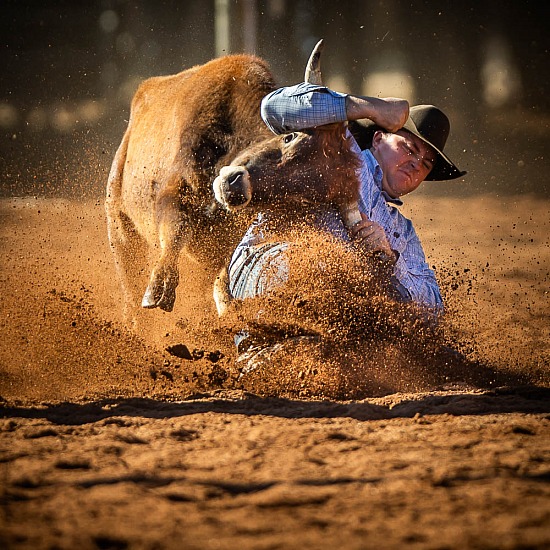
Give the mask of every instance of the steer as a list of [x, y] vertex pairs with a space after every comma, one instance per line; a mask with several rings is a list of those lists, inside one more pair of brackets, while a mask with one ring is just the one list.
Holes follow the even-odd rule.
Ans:
[[[250, 188], [255, 189], [252, 204], [259, 206], [283, 201], [335, 203], [341, 206], [347, 226], [357, 220], [356, 156], [349, 148], [344, 124], [275, 136], [268, 131], [259, 115], [261, 99], [276, 87], [266, 62], [256, 57], [243, 54], [219, 58], [171, 76], [151, 78], [142, 83], [133, 99], [128, 127], [114, 159], [107, 184], [106, 209], [109, 239], [124, 294], [126, 315], [141, 301], [141, 307], [172, 311], [179, 279], [178, 262], [182, 250], [204, 262], [208, 268], [219, 270], [226, 262], [240, 235], [235, 232], [234, 222], [237, 217], [218, 206], [211, 183], [218, 174], [228, 176], [223, 194], [225, 206], [250, 202]], [[146, 290], [136, 285], [149, 257], [154, 261]], [[305, 77], [311, 81], [316, 77], [315, 67], [308, 66]], [[319, 43], [309, 61], [318, 63], [320, 47]], [[222, 168], [231, 164], [240, 168]]]

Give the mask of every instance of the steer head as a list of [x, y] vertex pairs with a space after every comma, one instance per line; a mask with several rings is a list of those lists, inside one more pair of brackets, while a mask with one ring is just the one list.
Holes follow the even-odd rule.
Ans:
[[[293, 132], [269, 138], [242, 151], [230, 165], [222, 168], [213, 185], [216, 199], [229, 210], [236, 210], [251, 204], [259, 207], [282, 205], [286, 207], [290, 203], [336, 204], [340, 209], [344, 223], [348, 227], [361, 220], [357, 205], [359, 190], [357, 171], [359, 160], [357, 154], [352, 150], [345, 124], [331, 124], [297, 132]], [[320, 40], [311, 54], [305, 73], [305, 81], [321, 85], [320, 68], [320, 53], [323, 47]]]

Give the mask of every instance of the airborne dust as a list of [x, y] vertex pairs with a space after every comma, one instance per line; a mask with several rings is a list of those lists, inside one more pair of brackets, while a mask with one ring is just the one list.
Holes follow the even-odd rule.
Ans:
[[[446, 321], [436, 330], [423, 323], [417, 312], [387, 300], [376, 290], [371, 294], [371, 277], [352, 253], [323, 237], [302, 233], [292, 238], [304, 245], [294, 247], [290, 284], [264, 304], [246, 305], [222, 321], [217, 318], [211, 292], [215, 275], [183, 255], [180, 262], [182, 276], [174, 312], [143, 311], [137, 327], [126, 326], [122, 318], [122, 299], [107, 239], [102, 200], [76, 202], [62, 199], [5, 199], [2, 203], [2, 281], [5, 290], [2, 357], [3, 371], [0, 394], [9, 401], [30, 402], [124, 396], [178, 398], [219, 389], [245, 388], [263, 395], [354, 398], [404, 391], [427, 391], [459, 384], [469, 388], [548, 383], [548, 306], [547, 295], [548, 213], [546, 205], [526, 198], [501, 205], [488, 196], [471, 199], [418, 199], [411, 205], [430, 260], [436, 267], [447, 305]], [[292, 352], [274, 371], [260, 370], [239, 381], [232, 335], [241, 325], [260, 321], [288, 334], [307, 332], [322, 336], [323, 344]], [[459, 215], [463, 222], [464, 232], [459, 236], [453, 227]], [[462, 241], [476, 243], [464, 248]]]

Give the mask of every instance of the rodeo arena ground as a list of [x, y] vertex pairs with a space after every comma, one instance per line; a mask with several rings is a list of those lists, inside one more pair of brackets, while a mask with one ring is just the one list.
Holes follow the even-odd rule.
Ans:
[[[116, 137], [104, 142], [94, 132], [64, 133], [48, 159], [41, 139], [9, 128], [14, 114], [6, 107], [0, 109], [4, 135], [0, 205], [0, 547], [7, 549], [349, 549], [380, 548], [447, 549], [550, 549], [550, 209], [547, 150], [550, 115], [492, 114], [494, 127], [517, 124], [526, 132], [501, 143], [508, 165], [499, 164], [493, 148], [473, 141], [459, 154], [469, 174], [443, 191], [430, 187], [407, 198], [400, 212], [413, 220], [442, 291], [446, 311], [438, 326], [424, 325], [413, 312], [391, 298], [357, 291], [362, 270], [335, 244], [306, 227], [291, 234], [300, 245], [287, 287], [275, 296], [232, 304], [220, 315], [212, 294], [221, 267], [212, 257], [230, 253], [256, 214], [252, 207], [231, 214], [218, 205], [223, 220], [214, 226], [198, 219], [189, 242], [193, 245], [170, 257], [175, 267], [161, 267], [180, 274], [174, 302], [166, 305], [155, 286], [141, 308], [153, 269], [158, 269], [159, 245], [126, 249], [124, 266], [113, 252], [147, 216], [163, 222], [143, 191], [137, 213], [115, 205], [113, 178], [130, 163], [139, 164], [149, 184], [159, 174], [147, 164], [154, 155], [173, 158], [161, 108], [145, 131], [148, 139], [122, 159], [116, 156], [130, 114], [110, 113], [119, 120]], [[240, 327], [260, 317], [279, 331], [314, 331], [320, 338], [242, 376], [233, 337]], [[540, 182], [544, 192], [506, 190], [479, 183], [496, 178]], [[207, 185], [201, 199], [215, 200], [211, 184], [217, 173], [205, 170]], [[113, 247], [113, 233], [133, 223], [133, 227]], [[121, 287], [121, 270], [138, 295]], [[14, 159], [24, 159], [28, 167], [18, 168]], [[178, 187], [174, 201], [188, 191]]]

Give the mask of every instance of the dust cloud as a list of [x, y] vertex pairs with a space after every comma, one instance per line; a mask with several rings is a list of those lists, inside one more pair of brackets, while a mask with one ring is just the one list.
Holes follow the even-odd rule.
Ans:
[[[122, 317], [122, 300], [107, 239], [102, 201], [14, 198], [2, 201], [2, 275], [4, 299], [1, 396], [5, 399], [31, 402], [120, 395], [184, 397], [196, 391], [246, 388], [246, 383], [237, 380], [236, 355], [232, 337], [239, 323], [256, 322], [255, 308], [263, 311], [262, 324], [290, 334], [294, 331], [314, 333], [323, 338], [316, 367], [301, 368], [297, 354], [292, 361], [300, 376], [290, 388], [264, 387], [260, 394], [306, 395], [311, 397], [356, 398], [408, 390], [433, 390], [446, 384], [465, 383], [475, 387], [548, 382], [548, 203], [524, 197], [502, 202], [489, 195], [472, 199], [418, 199], [410, 203], [431, 260], [436, 267], [448, 306], [444, 323], [436, 330], [422, 323], [422, 314], [365, 290], [371, 282], [359, 262], [353, 261], [349, 251], [310, 235], [302, 235], [293, 276], [282, 294], [237, 311], [235, 319], [218, 320], [211, 294], [213, 275], [183, 254], [180, 263], [182, 275], [175, 312], [143, 311], [136, 327], [126, 326]], [[303, 377], [324, 365], [329, 372], [341, 367], [351, 382], [330, 384], [331, 390]], [[188, 352], [173, 353], [175, 346], [184, 346]]]

